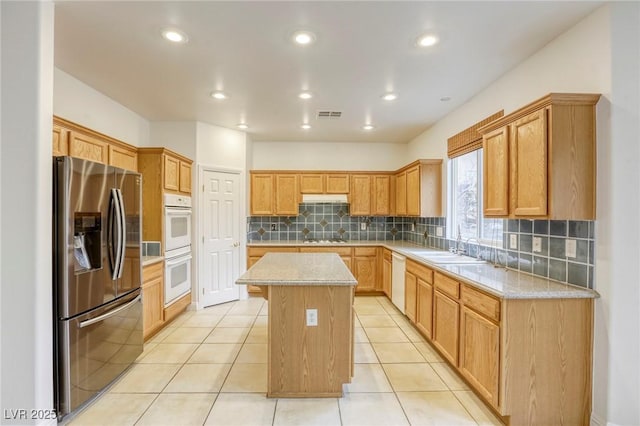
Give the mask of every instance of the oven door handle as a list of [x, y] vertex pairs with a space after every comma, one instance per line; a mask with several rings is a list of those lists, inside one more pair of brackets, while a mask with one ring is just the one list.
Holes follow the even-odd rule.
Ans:
[[132, 306], [136, 303], [141, 300], [141, 295], [137, 295], [134, 299], [127, 303], [113, 310], [107, 312], [97, 317], [87, 320], [83, 321], [78, 324], [78, 328], [83, 328], [91, 325], [105, 320]]
[[190, 208], [188, 209], [176, 209], [166, 208], [166, 215], [172, 216], [179, 215], [186, 215], [191, 216], [192, 212]]
[[192, 255], [188, 255], [186, 256], [182, 256], [178, 258], [173, 259], [166, 261], [166, 266], [169, 267], [177, 265], [186, 261], [192, 259]]

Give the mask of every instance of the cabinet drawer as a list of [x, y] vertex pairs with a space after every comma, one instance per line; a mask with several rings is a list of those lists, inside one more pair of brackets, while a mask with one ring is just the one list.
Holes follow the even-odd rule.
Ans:
[[260, 257], [270, 252], [298, 252], [298, 247], [249, 247], [248, 250], [248, 257]]
[[299, 250], [302, 253], [336, 253], [342, 256], [351, 256], [351, 247], [300, 247]]
[[465, 305], [471, 308], [477, 312], [497, 322], [500, 320], [500, 300], [492, 296], [485, 294], [466, 285], [461, 285], [461, 299]]
[[164, 267], [164, 263], [165, 262], [162, 261], [143, 267], [143, 283], [145, 283], [152, 280], [163, 276]]
[[433, 282], [433, 271], [429, 268], [423, 265], [413, 261], [407, 259], [406, 266], [406, 270], [414, 275], [419, 278], [430, 284], [434, 283]]
[[355, 247], [354, 250], [354, 256], [376, 256], [377, 254], [377, 247]]
[[458, 300], [459, 294], [459, 283], [453, 279], [438, 272], [435, 272], [435, 287], [443, 293], [448, 295]]

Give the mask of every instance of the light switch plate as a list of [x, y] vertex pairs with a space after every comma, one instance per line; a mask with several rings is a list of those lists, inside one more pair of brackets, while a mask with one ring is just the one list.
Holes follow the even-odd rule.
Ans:
[[566, 257], [575, 258], [576, 258], [576, 240], [572, 239], [569, 239], [565, 240], [565, 251]]
[[309, 326], [317, 326], [318, 324], [318, 320], [317, 309], [306, 309], [306, 325]]
[[277, 223], [271, 223], [271, 231], [277, 231]]
[[541, 243], [542, 241], [541, 237], [533, 237], [532, 244], [533, 253], [534, 252], [541, 252]]
[[364, 231], [365, 229], [366, 231], [366, 222], [361, 222], [360, 225], [360, 229]]
[[436, 236], [441, 237], [443, 236], [443, 227], [439, 226], [437, 227], [436, 228]]
[[517, 235], [515, 234], [510, 234], [510, 244], [509, 242], [510, 249], [517, 249], [518, 245], [517, 240]]

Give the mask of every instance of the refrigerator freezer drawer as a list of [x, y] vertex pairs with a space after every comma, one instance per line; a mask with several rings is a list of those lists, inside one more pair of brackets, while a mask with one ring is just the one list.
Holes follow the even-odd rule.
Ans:
[[139, 289], [120, 298], [107, 305], [71, 319], [58, 322], [57, 368], [56, 408], [60, 417], [68, 414], [99, 393], [132, 364], [143, 350], [142, 324], [142, 304]]

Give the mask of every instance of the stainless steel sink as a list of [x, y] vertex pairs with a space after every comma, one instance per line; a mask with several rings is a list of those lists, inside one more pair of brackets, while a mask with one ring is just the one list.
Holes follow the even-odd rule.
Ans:
[[472, 257], [461, 255], [445, 252], [436, 253], [430, 252], [432, 253], [416, 254], [433, 263], [438, 264], [478, 264], [485, 263], [485, 261]]

